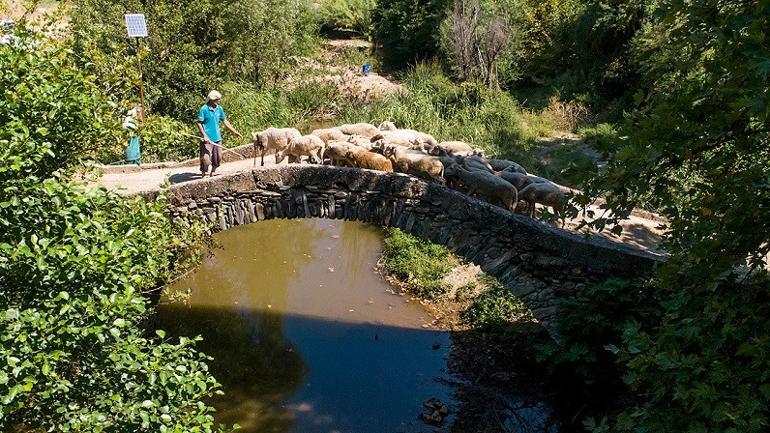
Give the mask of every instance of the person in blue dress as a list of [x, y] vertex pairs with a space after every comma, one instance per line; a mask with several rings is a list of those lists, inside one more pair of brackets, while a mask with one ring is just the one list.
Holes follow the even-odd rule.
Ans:
[[234, 134], [240, 140], [243, 136], [230, 124], [220, 103], [222, 96], [218, 91], [212, 90], [208, 95], [206, 104], [200, 108], [198, 118], [198, 127], [203, 139], [200, 146], [200, 169], [202, 176], [206, 175], [211, 167], [210, 176], [214, 176], [216, 169], [221, 165], [222, 151], [222, 138], [219, 124], [222, 122], [230, 132]]
[[129, 142], [125, 150], [125, 159], [126, 163], [131, 164], [141, 165], [141, 141], [137, 132], [138, 128], [137, 118], [139, 114], [140, 106], [136, 106], [130, 110], [124, 120], [122, 127], [130, 132]]

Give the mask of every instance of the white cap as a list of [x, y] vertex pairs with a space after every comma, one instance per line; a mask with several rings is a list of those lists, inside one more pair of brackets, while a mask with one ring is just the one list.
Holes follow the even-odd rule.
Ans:
[[211, 90], [213, 91], [210, 91], [207, 97], [207, 101], [218, 100], [222, 98], [222, 94], [215, 90]]

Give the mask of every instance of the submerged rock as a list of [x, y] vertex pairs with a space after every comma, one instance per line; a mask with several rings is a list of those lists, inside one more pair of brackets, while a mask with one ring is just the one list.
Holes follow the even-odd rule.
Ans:
[[439, 400], [434, 397], [422, 404], [428, 410], [419, 415], [418, 419], [430, 425], [434, 425], [435, 426], [440, 425], [449, 413], [449, 407]]

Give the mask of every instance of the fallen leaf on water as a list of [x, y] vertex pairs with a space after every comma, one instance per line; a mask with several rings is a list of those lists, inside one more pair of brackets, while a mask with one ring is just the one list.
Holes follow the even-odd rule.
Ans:
[[268, 309], [271, 309], [272, 307], [271, 303], [270, 305], [269, 303], [267, 306]]
[[374, 304], [374, 302], [373, 298], [369, 297], [367, 303], [370, 304]]
[[334, 272], [335, 270], [335, 268], [334, 267], [330, 267], [328, 268], [329, 272]]
[[352, 309], [349, 309], [348, 312], [353, 312], [356, 310]]

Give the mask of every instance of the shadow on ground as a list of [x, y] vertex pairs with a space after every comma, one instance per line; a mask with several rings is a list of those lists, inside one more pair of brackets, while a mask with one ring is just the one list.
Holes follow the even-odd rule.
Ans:
[[169, 181], [173, 184], [177, 184], [187, 182], [201, 178], [200, 173], [191, 173], [178, 173], [174, 174], [169, 177]]

